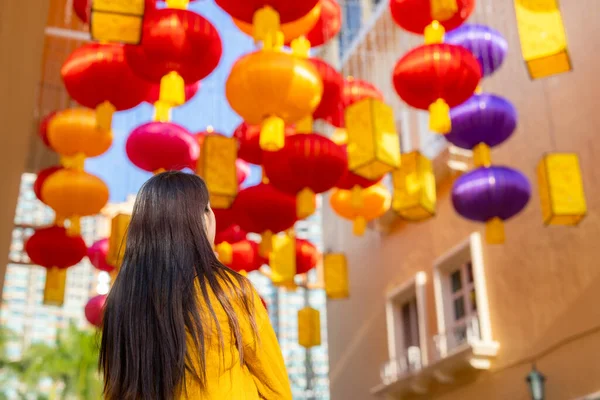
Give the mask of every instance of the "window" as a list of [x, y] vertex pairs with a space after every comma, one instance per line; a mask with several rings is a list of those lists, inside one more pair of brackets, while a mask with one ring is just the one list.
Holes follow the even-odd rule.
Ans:
[[492, 343], [492, 338], [484, 270], [481, 237], [479, 233], [474, 233], [463, 243], [447, 253], [435, 263], [434, 284], [439, 334], [434, 338], [439, 357], [445, 357], [450, 354], [474, 343]]

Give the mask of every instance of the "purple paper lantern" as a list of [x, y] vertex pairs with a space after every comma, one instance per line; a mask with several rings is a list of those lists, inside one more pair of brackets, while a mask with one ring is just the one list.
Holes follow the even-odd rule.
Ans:
[[456, 180], [452, 190], [452, 202], [457, 213], [470, 220], [481, 222], [486, 222], [486, 235], [489, 243], [502, 243], [504, 235], [501, 222], [509, 219], [522, 211], [529, 201], [531, 194], [531, 187], [527, 178], [520, 172], [510, 168], [498, 166], [491, 167], [479, 168], [465, 174]]
[[499, 145], [510, 137], [516, 129], [517, 123], [517, 112], [515, 108], [508, 100], [496, 95], [484, 93], [474, 95], [464, 103], [451, 109], [450, 113], [453, 130], [444, 137], [452, 144], [463, 149], [472, 149], [480, 143], [484, 143], [491, 147]]
[[471, 51], [480, 64], [482, 71], [484, 77], [491, 75], [501, 66], [506, 56], [508, 49], [508, 44], [505, 38], [496, 30], [484, 25], [476, 24], [464, 24], [458, 28], [446, 33], [444, 42], [464, 47]]

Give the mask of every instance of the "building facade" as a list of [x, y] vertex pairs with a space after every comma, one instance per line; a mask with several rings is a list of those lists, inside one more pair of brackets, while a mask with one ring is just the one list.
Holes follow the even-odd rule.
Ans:
[[[350, 225], [325, 209], [323, 238], [328, 249], [345, 252], [349, 262], [350, 299], [328, 302], [328, 335], [336, 339], [329, 344], [331, 400], [358, 399], [496, 400], [531, 399], [526, 378], [534, 367], [545, 376], [546, 400], [598, 399], [600, 366], [595, 356], [600, 350], [600, 312], [595, 306], [600, 300], [596, 284], [600, 282], [600, 249], [596, 244], [600, 229], [600, 177], [595, 166], [595, 158], [600, 152], [596, 131], [600, 123], [595, 97], [600, 90], [600, 80], [596, 79], [597, 53], [591, 50], [600, 43], [600, 31], [595, 21], [600, 17], [600, 9], [595, 1], [560, 2], [574, 71], [537, 81], [530, 80], [522, 58], [512, 2], [480, 0], [470, 22], [483, 23], [499, 30], [508, 39], [509, 53], [504, 65], [495, 75], [483, 81], [483, 91], [499, 94], [513, 102], [519, 113], [519, 126], [513, 137], [491, 153], [494, 164], [511, 166], [526, 174], [532, 185], [532, 198], [523, 212], [506, 223], [506, 244], [489, 246], [482, 238], [482, 225], [465, 221], [453, 211], [450, 195], [454, 175], [451, 149], [428, 132], [421, 113], [409, 109], [399, 100], [390, 82], [396, 60], [424, 39], [401, 31], [392, 21], [385, 1], [377, 8], [347, 49], [341, 49], [343, 73], [372, 82], [383, 92], [386, 102], [394, 107], [404, 150], [419, 149], [433, 159], [438, 181], [437, 216], [416, 225], [389, 216], [361, 239], [353, 236]], [[535, 167], [545, 152], [576, 152], [580, 158], [589, 213], [578, 227], [543, 226]]]

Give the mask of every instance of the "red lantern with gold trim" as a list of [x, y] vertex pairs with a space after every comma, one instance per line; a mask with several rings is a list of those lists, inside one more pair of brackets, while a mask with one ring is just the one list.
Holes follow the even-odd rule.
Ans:
[[[240, 241], [246, 239], [247, 233], [242, 230], [240, 226], [236, 224], [233, 224], [225, 229], [217, 232], [215, 238], [215, 244], [219, 244], [225, 242], [232, 244]], [[212, 209], [214, 210], [216, 215], [216, 209]], [[220, 210], [226, 210], [225, 208]]]
[[279, 15], [280, 22], [285, 23], [298, 20], [309, 13], [319, 2], [319, 0], [297, 0], [293, 1], [287, 0], [215, 0], [216, 4], [226, 12], [234, 19], [248, 23], [253, 23], [254, 13], [267, 6], [274, 9]]
[[348, 163], [346, 152], [338, 145], [329, 139], [319, 134], [297, 134], [287, 138], [284, 148], [276, 152], [265, 152], [263, 159], [264, 171], [271, 185], [275, 188], [291, 195], [297, 195], [297, 215], [300, 220], [314, 213], [315, 194], [322, 193], [334, 187], [347, 168]]
[[296, 274], [303, 274], [307, 273], [311, 270], [317, 266], [319, 259], [319, 253], [315, 246], [310, 242], [306, 240], [302, 239], [296, 239]]
[[[263, 156], [263, 150], [260, 146], [260, 135], [261, 127], [258, 125], [251, 125], [243, 121], [236, 129], [232, 135], [239, 141], [238, 157], [243, 160], [252, 164], [261, 165]], [[285, 136], [287, 137], [293, 135], [295, 131], [294, 127], [287, 125], [285, 128]]]
[[393, 20], [403, 29], [416, 34], [423, 34], [427, 27], [436, 21], [446, 30], [451, 30], [458, 27], [467, 20], [473, 11], [475, 6], [475, 0], [390, 0], [390, 10]]
[[32, 236], [25, 242], [25, 250], [32, 263], [47, 268], [54, 268], [65, 269], [77, 264], [87, 255], [87, 248], [83, 238], [79, 235], [68, 235], [65, 228], [57, 226], [49, 226], [51, 227], [38, 228]]
[[219, 238], [222, 233], [225, 238], [224, 240], [215, 239], [215, 242], [218, 243], [222, 241], [227, 241], [231, 243], [238, 240], [226, 240], [231, 237], [227, 232], [230, 228], [235, 227], [239, 228], [239, 230], [243, 232], [245, 238], [246, 233], [237, 224], [237, 218], [235, 213], [232, 208], [222, 209], [212, 208], [215, 215], [216, 225], [216, 234]]
[[341, 101], [336, 112], [326, 118], [327, 122], [336, 127], [341, 128], [345, 127], [344, 113], [346, 108], [362, 100], [371, 98], [383, 101], [383, 94], [372, 84], [366, 81], [356, 79], [349, 77], [344, 81]]
[[243, 271], [247, 273], [258, 270], [263, 265], [267, 263], [267, 260], [259, 254], [259, 243], [249, 240], [244, 239], [233, 244], [223, 243], [216, 247], [219, 255], [219, 260], [228, 267], [237, 272], [241, 272]]
[[471, 52], [463, 47], [444, 43], [437, 43], [418, 47], [412, 50], [399, 60], [394, 69], [393, 78], [394, 87], [401, 99], [414, 108], [430, 111], [430, 129], [435, 132], [442, 133], [448, 133], [451, 128], [449, 109], [462, 103], [472, 96], [480, 81], [482, 74], [480, 65]]
[[333, 38], [340, 32], [342, 23], [342, 14], [340, 6], [336, 0], [320, 0], [321, 8], [321, 13], [319, 19], [314, 27], [306, 34], [306, 38], [311, 43], [311, 47], [315, 47], [323, 45]]
[[144, 79], [154, 83], [160, 83], [162, 78], [172, 72], [176, 72], [187, 84], [197, 82], [209, 75], [216, 67], [220, 60], [222, 52], [221, 40], [218, 31], [208, 20], [196, 13], [183, 9], [164, 8], [146, 15], [143, 27], [142, 40], [140, 45], [129, 45], [125, 47], [125, 57], [134, 72]]
[[319, 105], [313, 113], [313, 119], [327, 119], [337, 112], [342, 101], [342, 94], [344, 86], [344, 80], [341, 74], [333, 67], [324, 61], [318, 58], [310, 58], [311, 63], [315, 66], [323, 82], [323, 94]]

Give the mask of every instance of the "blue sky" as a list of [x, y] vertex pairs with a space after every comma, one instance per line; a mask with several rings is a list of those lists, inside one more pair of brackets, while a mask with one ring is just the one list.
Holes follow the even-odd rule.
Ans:
[[[211, 1], [203, 0], [191, 3], [189, 9], [202, 15], [211, 21], [220, 32], [223, 48], [223, 55], [217, 69], [201, 83], [201, 88], [195, 97], [187, 103], [173, 111], [173, 121], [185, 127], [194, 133], [205, 130], [207, 126], [213, 126], [216, 131], [227, 135], [231, 134], [241, 121], [240, 117], [231, 110], [224, 94], [224, 85], [232, 65], [239, 56], [255, 49], [252, 39], [239, 32], [228, 16]], [[122, 202], [130, 194], [136, 193], [140, 186], [152, 175], [139, 169], [129, 162], [125, 152], [125, 143], [128, 135], [135, 127], [152, 120], [153, 108], [150, 104], [145, 103], [133, 109], [115, 114], [113, 121], [114, 140], [111, 149], [101, 156], [86, 161], [86, 170], [101, 177], [109, 186], [111, 193], [110, 202]], [[245, 185], [257, 183], [260, 178], [260, 172], [255, 168]]]

